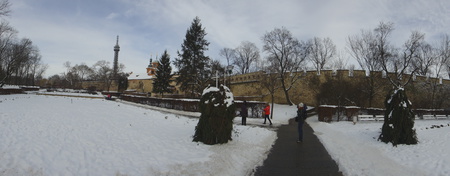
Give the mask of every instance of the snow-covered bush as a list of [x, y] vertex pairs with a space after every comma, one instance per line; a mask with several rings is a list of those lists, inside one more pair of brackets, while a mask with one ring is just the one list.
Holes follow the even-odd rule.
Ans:
[[198, 123], [195, 130], [194, 141], [198, 142], [202, 142], [209, 145], [226, 143], [230, 140], [232, 140], [233, 120], [235, 116], [235, 107], [233, 95], [228, 87], [222, 85], [219, 87], [214, 87], [208, 86], [203, 92], [200, 102], [200, 109], [201, 115]]
[[394, 90], [392, 94], [386, 97], [385, 105], [386, 107], [385, 115], [384, 119], [384, 123], [382, 127], [382, 132], [378, 139], [386, 143], [391, 142], [395, 146], [398, 144], [417, 144], [418, 141], [414, 127], [414, 121], [415, 115], [412, 110], [411, 103], [408, 99], [405, 92], [402, 88], [398, 89]]

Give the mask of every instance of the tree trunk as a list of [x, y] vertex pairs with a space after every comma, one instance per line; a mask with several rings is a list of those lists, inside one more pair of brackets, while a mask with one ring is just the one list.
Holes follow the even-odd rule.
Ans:
[[272, 93], [271, 96], [271, 108], [270, 119], [273, 119], [273, 112], [274, 106], [273, 108], [274, 104], [274, 93]]
[[290, 98], [289, 95], [289, 90], [286, 89], [285, 80], [282, 74], [281, 77], [281, 81], [283, 90], [285, 94], [286, 102], [288, 105], [293, 105], [293, 103]]

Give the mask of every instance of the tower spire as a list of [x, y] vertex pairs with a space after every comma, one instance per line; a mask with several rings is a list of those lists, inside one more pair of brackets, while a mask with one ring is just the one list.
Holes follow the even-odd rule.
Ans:
[[116, 45], [114, 47], [114, 51], [119, 51], [120, 49], [120, 47], [118, 43], [119, 39], [119, 37], [117, 34]]
[[152, 64], [152, 54], [150, 54], [150, 59], [149, 63], [148, 68], [150, 68]]
[[118, 43], [119, 39], [119, 37], [117, 34], [116, 45], [114, 47], [114, 62], [113, 69], [114, 79], [118, 78], [117, 77], [118, 71], [118, 56], [120, 49], [120, 47]]

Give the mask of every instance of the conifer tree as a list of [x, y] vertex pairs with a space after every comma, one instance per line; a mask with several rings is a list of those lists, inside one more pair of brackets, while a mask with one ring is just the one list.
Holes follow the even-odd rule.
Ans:
[[414, 119], [415, 115], [411, 108], [411, 104], [402, 88], [393, 91], [391, 95], [386, 97], [385, 106], [386, 106], [385, 117], [384, 119], [385, 121], [382, 127], [382, 132], [378, 139], [386, 143], [391, 142], [395, 146], [398, 144], [417, 144], [418, 140], [414, 128]]
[[[389, 73], [389, 69], [393, 69], [393, 74], [386, 74], [386, 76], [394, 88], [391, 94], [387, 96], [385, 103], [386, 109], [384, 117], [384, 122], [379, 139], [380, 140], [386, 143], [390, 142], [395, 146], [398, 144], [417, 144], [418, 141], [414, 127], [415, 114], [412, 110], [412, 106], [406, 95], [404, 88], [410, 83], [417, 68], [411, 65], [413, 58], [416, 57], [418, 49], [422, 45], [424, 38], [424, 34], [419, 32], [412, 32], [410, 38], [404, 43], [403, 47], [399, 50], [392, 46], [387, 39], [393, 30], [393, 23], [385, 23], [381, 22], [379, 26], [374, 30], [376, 38], [375, 47], [377, 56], [382, 68], [386, 73]], [[408, 79], [404, 79], [405, 73], [407, 69], [412, 69]]]
[[204, 39], [207, 34], [202, 26], [198, 17], [196, 17], [193, 21], [190, 28], [187, 31], [183, 42], [181, 52], [178, 52], [179, 58], [175, 60], [175, 65], [178, 69], [178, 76], [176, 82], [180, 85], [180, 89], [186, 92], [192, 96], [190, 97], [195, 97], [199, 96], [204, 87], [206, 87], [207, 83], [211, 76], [210, 72], [210, 58], [204, 55], [204, 51], [208, 50], [209, 42]]
[[170, 84], [172, 76], [172, 68], [170, 64], [170, 56], [167, 52], [167, 50], [165, 50], [161, 57], [155, 74], [156, 78], [153, 83], [153, 92], [155, 93], [159, 93], [163, 96], [164, 93], [172, 93], [171, 85]]
[[233, 95], [228, 87], [222, 85], [218, 87], [220, 88], [208, 86], [203, 92], [200, 102], [200, 109], [201, 115], [198, 123], [195, 129], [195, 133], [193, 141], [202, 142], [209, 145], [226, 143], [233, 138], [231, 138], [233, 126], [233, 120], [235, 116], [235, 107]]

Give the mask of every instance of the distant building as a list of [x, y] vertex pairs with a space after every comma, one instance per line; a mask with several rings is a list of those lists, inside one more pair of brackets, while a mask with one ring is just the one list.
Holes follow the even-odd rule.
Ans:
[[144, 93], [148, 93], [152, 92], [153, 88], [153, 80], [155, 77], [156, 71], [159, 63], [157, 62], [153, 62], [150, 58], [150, 62], [147, 68], [146, 67], [146, 72], [140, 72], [142, 73], [136, 72], [137, 73], [132, 72], [128, 78], [128, 87], [127, 91], [139, 92]]
[[[128, 78], [128, 87], [127, 92], [131, 92], [144, 93], [148, 95], [150, 95], [153, 90], [153, 79], [157, 78], [156, 77], [155, 75], [156, 73], [158, 65], [159, 67], [159, 62], [151, 60], [150, 58], [150, 62], [146, 69], [146, 73], [136, 73], [132, 72]], [[171, 84], [174, 88], [174, 92], [171, 94], [164, 94], [166, 98], [166, 95], [170, 97], [178, 97], [181, 92], [176, 84], [175, 79], [177, 77], [176, 75], [172, 77], [172, 81], [173, 80]], [[160, 96], [156, 94], [152, 96]]]

